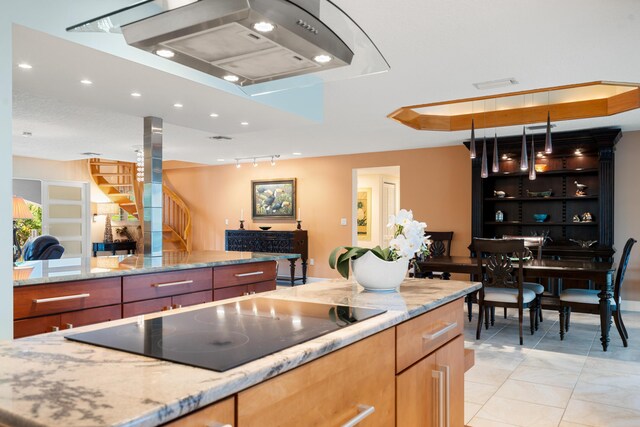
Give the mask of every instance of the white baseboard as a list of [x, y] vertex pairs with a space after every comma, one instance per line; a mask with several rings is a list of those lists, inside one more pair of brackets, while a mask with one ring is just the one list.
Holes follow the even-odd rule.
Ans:
[[640, 312], [640, 301], [627, 300], [623, 300], [621, 304], [623, 311], [629, 311]]
[[321, 282], [331, 280], [327, 278], [314, 277], [307, 277], [307, 283]]

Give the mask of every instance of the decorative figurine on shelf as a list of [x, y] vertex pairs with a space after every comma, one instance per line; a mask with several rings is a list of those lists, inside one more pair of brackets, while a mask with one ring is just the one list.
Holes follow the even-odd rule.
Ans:
[[578, 181], [574, 181], [575, 184], [577, 188], [576, 192], [576, 196], [586, 196], [586, 190], [588, 187], [587, 185], [579, 183]]
[[572, 221], [575, 223], [581, 222], [580, 216], [576, 214], [574, 215], [573, 216]]
[[542, 236], [543, 238], [543, 243], [542, 241], [543, 247], [547, 242], [551, 242], [554, 240], [548, 235], [550, 234], [550, 230], [547, 230], [549, 229], [541, 231], [538, 235], [538, 232], [535, 232], [535, 231], [530, 234], [533, 236]]
[[494, 196], [498, 198], [504, 198], [506, 196], [506, 192], [499, 190], [494, 190]]
[[503, 222], [504, 220], [504, 215], [502, 211], [498, 210], [495, 214], [495, 221], [498, 222]]
[[599, 241], [596, 240], [586, 240], [588, 241], [583, 240], [569, 239], [571, 241], [577, 244], [582, 248], [587, 249]]
[[581, 215], [581, 222], [593, 222], [593, 217], [591, 213], [590, 212], [586, 212]]

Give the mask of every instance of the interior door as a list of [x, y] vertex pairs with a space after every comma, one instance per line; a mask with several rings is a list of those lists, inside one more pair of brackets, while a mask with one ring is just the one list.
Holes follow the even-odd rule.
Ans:
[[65, 250], [62, 258], [90, 257], [89, 235], [89, 204], [88, 183], [82, 182], [42, 181], [42, 232], [56, 237]]
[[387, 227], [389, 216], [396, 213], [396, 183], [383, 182], [382, 193], [382, 211], [381, 224], [382, 230], [381, 235], [383, 236], [382, 247], [388, 247], [390, 242], [393, 238], [393, 227]]

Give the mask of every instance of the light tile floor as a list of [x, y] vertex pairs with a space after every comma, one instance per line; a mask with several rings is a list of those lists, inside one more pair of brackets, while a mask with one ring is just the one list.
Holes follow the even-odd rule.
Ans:
[[465, 374], [465, 423], [473, 427], [496, 426], [557, 426], [640, 427], [640, 312], [623, 312], [623, 318], [630, 336], [629, 347], [625, 348], [613, 324], [608, 352], [603, 352], [600, 342], [599, 316], [572, 313], [570, 331], [561, 342], [559, 336], [558, 312], [544, 311], [544, 321], [532, 337], [528, 332], [528, 313], [525, 313], [524, 346], [518, 346], [517, 310], [510, 310], [507, 320], [502, 317], [502, 309], [496, 309], [496, 324], [487, 331], [483, 326], [481, 339], [476, 341], [477, 305], [472, 322], [465, 325], [465, 347], [475, 349], [475, 366]]

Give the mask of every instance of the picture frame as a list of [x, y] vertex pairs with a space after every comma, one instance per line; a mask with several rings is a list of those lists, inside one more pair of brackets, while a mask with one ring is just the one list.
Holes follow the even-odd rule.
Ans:
[[357, 193], [357, 198], [356, 209], [357, 215], [357, 238], [361, 241], [371, 241], [371, 200], [372, 188], [358, 188]]
[[286, 219], [295, 220], [295, 214], [297, 206], [296, 201], [296, 178], [288, 178], [286, 179], [256, 180], [251, 180], [252, 196], [252, 219], [256, 220], [267, 219]]

